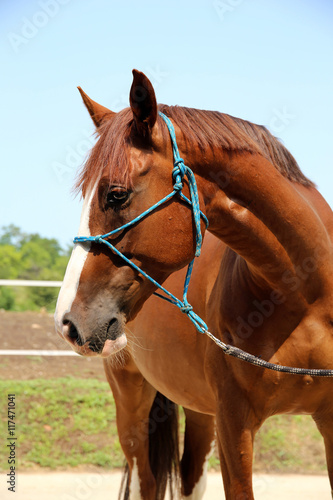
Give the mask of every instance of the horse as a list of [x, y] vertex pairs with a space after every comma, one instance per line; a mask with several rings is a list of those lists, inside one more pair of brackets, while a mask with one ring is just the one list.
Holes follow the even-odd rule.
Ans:
[[[123, 486], [124, 498], [147, 500], [163, 499], [168, 477], [179, 467], [181, 496], [194, 500], [203, 498], [207, 458], [215, 438], [218, 449], [226, 500], [253, 500], [252, 475], [253, 447], [256, 432], [268, 417], [282, 413], [311, 415], [324, 439], [330, 483], [333, 489], [333, 407], [331, 378], [315, 377], [318, 371], [333, 368], [333, 247], [333, 212], [311, 181], [303, 174], [291, 153], [265, 127], [218, 112], [157, 104], [154, 88], [144, 73], [134, 70], [129, 107], [116, 113], [92, 100], [79, 88], [82, 98], [96, 127], [98, 139], [81, 171], [77, 185], [84, 199], [79, 230], [59, 295], [55, 315], [56, 330], [77, 353], [86, 356], [101, 356], [116, 403], [119, 439], [128, 464], [128, 474]], [[177, 430], [177, 405], [184, 407], [186, 419], [184, 450], [180, 460]], [[221, 347], [225, 345], [263, 361], [255, 365], [227, 355]], [[173, 304], [153, 295], [160, 286], [174, 298], [180, 295], [185, 278], [184, 301], [169, 299]], [[182, 156], [175, 159], [176, 143]], [[282, 372], [285, 364], [292, 368], [286, 373]]]

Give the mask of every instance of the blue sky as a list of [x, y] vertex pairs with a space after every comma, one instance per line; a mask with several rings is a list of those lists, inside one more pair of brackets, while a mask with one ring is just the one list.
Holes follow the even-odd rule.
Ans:
[[302, 169], [317, 185], [329, 203], [333, 207], [333, 171], [331, 147], [333, 139], [333, 28], [333, 3], [329, 0], [173, 0], [165, 1], [49, 0], [1, 0], [0, 8], [1, 106], [1, 171], [0, 226], [13, 223], [26, 232], [37, 232], [44, 236], [57, 238], [63, 246], [70, 244], [79, 224], [81, 201], [70, 192], [76, 173], [93, 141], [94, 128], [76, 88], [78, 84], [95, 100], [115, 111], [127, 106], [133, 67], [143, 71], [151, 78], [159, 102], [222, 111], [266, 126], [279, 137], [294, 155]]

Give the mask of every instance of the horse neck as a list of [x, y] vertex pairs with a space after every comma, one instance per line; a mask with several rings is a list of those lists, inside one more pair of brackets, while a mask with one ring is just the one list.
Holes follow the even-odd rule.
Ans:
[[[215, 150], [201, 151], [197, 148], [186, 154], [185, 160], [197, 175], [199, 189], [204, 201], [210, 225], [209, 230], [245, 260], [248, 270], [256, 287], [278, 290], [290, 297], [302, 295], [308, 303], [312, 303], [328, 289], [327, 276], [332, 274], [332, 246], [326, 229], [320, 218], [307, 199], [298, 192], [292, 182], [287, 179], [263, 156], [247, 152]], [[303, 272], [307, 268], [311, 269], [311, 273]]]

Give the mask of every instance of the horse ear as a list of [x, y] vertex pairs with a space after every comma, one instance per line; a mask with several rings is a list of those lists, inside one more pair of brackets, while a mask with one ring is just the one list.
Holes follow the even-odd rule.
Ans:
[[149, 79], [141, 72], [134, 69], [133, 72], [133, 81], [130, 92], [130, 104], [138, 131], [144, 135], [152, 129], [157, 119], [157, 104], [154, 89]]
[[88, 95], [78, 86], [78, 89], [85, 105], [96, 127], [99, 128], [103, 123], [111, 118], [116, 114], [105, 107], [90, 99]]

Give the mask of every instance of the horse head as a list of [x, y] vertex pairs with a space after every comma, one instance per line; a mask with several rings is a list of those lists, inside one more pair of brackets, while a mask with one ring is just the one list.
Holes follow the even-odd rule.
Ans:
[[[144, 74], [134, 70], [132, 86], [130, 92], [130, 107], [118, 113], [114, 113], [93, 101], [79, 88], [83, 100], [97, 129], [98, 139], [81, 173], [77, 186], [82, 190], [83, 206], [78, 236], [86, 236], [86, 240], [75, 243], [58, 299], [55, 317], [57, 331], [79, 354], [108, 356], [123, 348], [127, 343], [124, 331], [126, 322], [134, 318], [146, 300], [157, 288], [147, 279], [114, 252], [119, 251], [132, 263], [142, 269], [158, 283], [162, 283], [173, 272], [183, 267], [193, 259], [195, 251], [195, 230], [191, 209], [178, 197], [172, 197], [139, 221], [111, 235], [107, 239], [115, 251], [89, 237], [108, 233], [127, 224], [151, 207], [172, 191], [173, 151], [165, 124], [158, 114], [155, 93], [150, 81]], [[184, 182], [184, 194], [189, 196], [188, 184]]]

